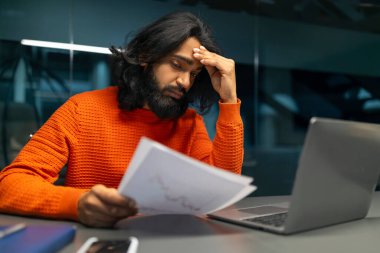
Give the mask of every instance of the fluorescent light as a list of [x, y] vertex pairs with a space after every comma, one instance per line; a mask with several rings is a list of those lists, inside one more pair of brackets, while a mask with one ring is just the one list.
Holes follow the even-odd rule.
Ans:
[[23, 39], [22, 41], [21, 39], [21, 44], [24, 45], [42, 47], [52, 48], [61, 49], [71, 50], [88, 52], [97, 53], [107, 54], [111, 54], [111, 53], [108, 48], [91, 46], [74, 44], [67, 43], [63, 43], [44, 41], [43, 41]]

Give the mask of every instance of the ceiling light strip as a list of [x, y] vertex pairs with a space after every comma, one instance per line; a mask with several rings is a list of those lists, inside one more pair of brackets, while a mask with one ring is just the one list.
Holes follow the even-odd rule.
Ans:
[[66, 43], [52, 42], [46, 41], [32, 40], [24, 39], [20, 41], [22, 45], [51, 48], [60, 49], [79, 51], [89, 52], [96, 53], [107, 54], [111, 54], [111, 53], [108, 48], [92, 46], [73, 44]]

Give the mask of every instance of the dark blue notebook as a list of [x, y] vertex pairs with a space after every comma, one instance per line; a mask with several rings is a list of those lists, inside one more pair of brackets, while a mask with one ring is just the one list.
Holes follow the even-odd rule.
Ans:
[[[20, 231], [0, 239], [0, 253], [16, 253], [20, 252], [27, 253], [51, 253], [56, 252], [61, 249], [72, 241], [75, 235], [76, 230], [74, 226], [61, 224], [57, 225], [29, 225], [24, 229]], [[0, 226], [0, 229], [5, 227], [4, 226]]]

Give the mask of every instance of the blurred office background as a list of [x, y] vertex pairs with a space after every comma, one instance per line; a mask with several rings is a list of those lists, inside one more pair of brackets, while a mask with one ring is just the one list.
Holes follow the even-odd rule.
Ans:
[[[21, 39], [29, 39], [105, 47], [123, 45], [142, 26], [171, 11], [184, 10], [193, 12], [210, 24], [225, 56], [234, 59], [236, 63], [239, 97], [242, 101], [242, 115], [245, 125], [245, 156], [243, 173], [255, 177], [255, 184], [259, 186], [255, 196], [289, 194], [293, 183], [295, 170], [309, 119], [316, 116], [380, 123], [380, 1], [370, 0], [184, 0], [66, 0], [0, 0], [0, 169], [10, 163], [28, 140], [30, 134], [36, 131], [63, 102], [76, 93], [106, 87], [112, 84], [110, 75], [111, 61], [108, 54], [73, 51], [22, 45]], [[216, 106], [205, 117], [209, 134], [213, 138], [215, 121], [218, 113]]]

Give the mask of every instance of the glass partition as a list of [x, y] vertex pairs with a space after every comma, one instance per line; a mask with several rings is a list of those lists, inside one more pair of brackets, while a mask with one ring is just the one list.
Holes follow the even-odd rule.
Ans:
[[[307, 125], [311, 117], [316, 116], [380, 123], [380, 91], [379, 87], [380, 45], [379, 27], [380, 7], [375, 1], [357, 1], [341, 0], [337, 1], [307, 0], [293, 1], [261, 0], [217, 1], [201, 0], [161, 1], [155, 0], [127, 1], [117, 0], [111, 5], [103, 1], [37, 1], [16, 0], [0, 2], [0, 151], [0, 168], [6, 166], [17, 154], [30, 137], [50, 116], [55, 110], [71, 96], [84, 91], [103, 88], [112, 85], [110, 55], [21, 45], [21, 39], [32, 39], [102, 47], [121, 46], [143, 25], [173, 10], [187, 10], [199, 15], [213, 28], [214, 36], [219, 43], [225, 56], [235, 60], [238, 86], [238, 95], [242, 102], [241, 112], [245, 127], [245, 154], [243, 173], [255, 177], [255, 182], [259, 187], [254, 196], [290, 194], [300, 151], [302, 147]], [[217, 106], [204, 118], [211, 138], [213, 138], [218, 111]]]

